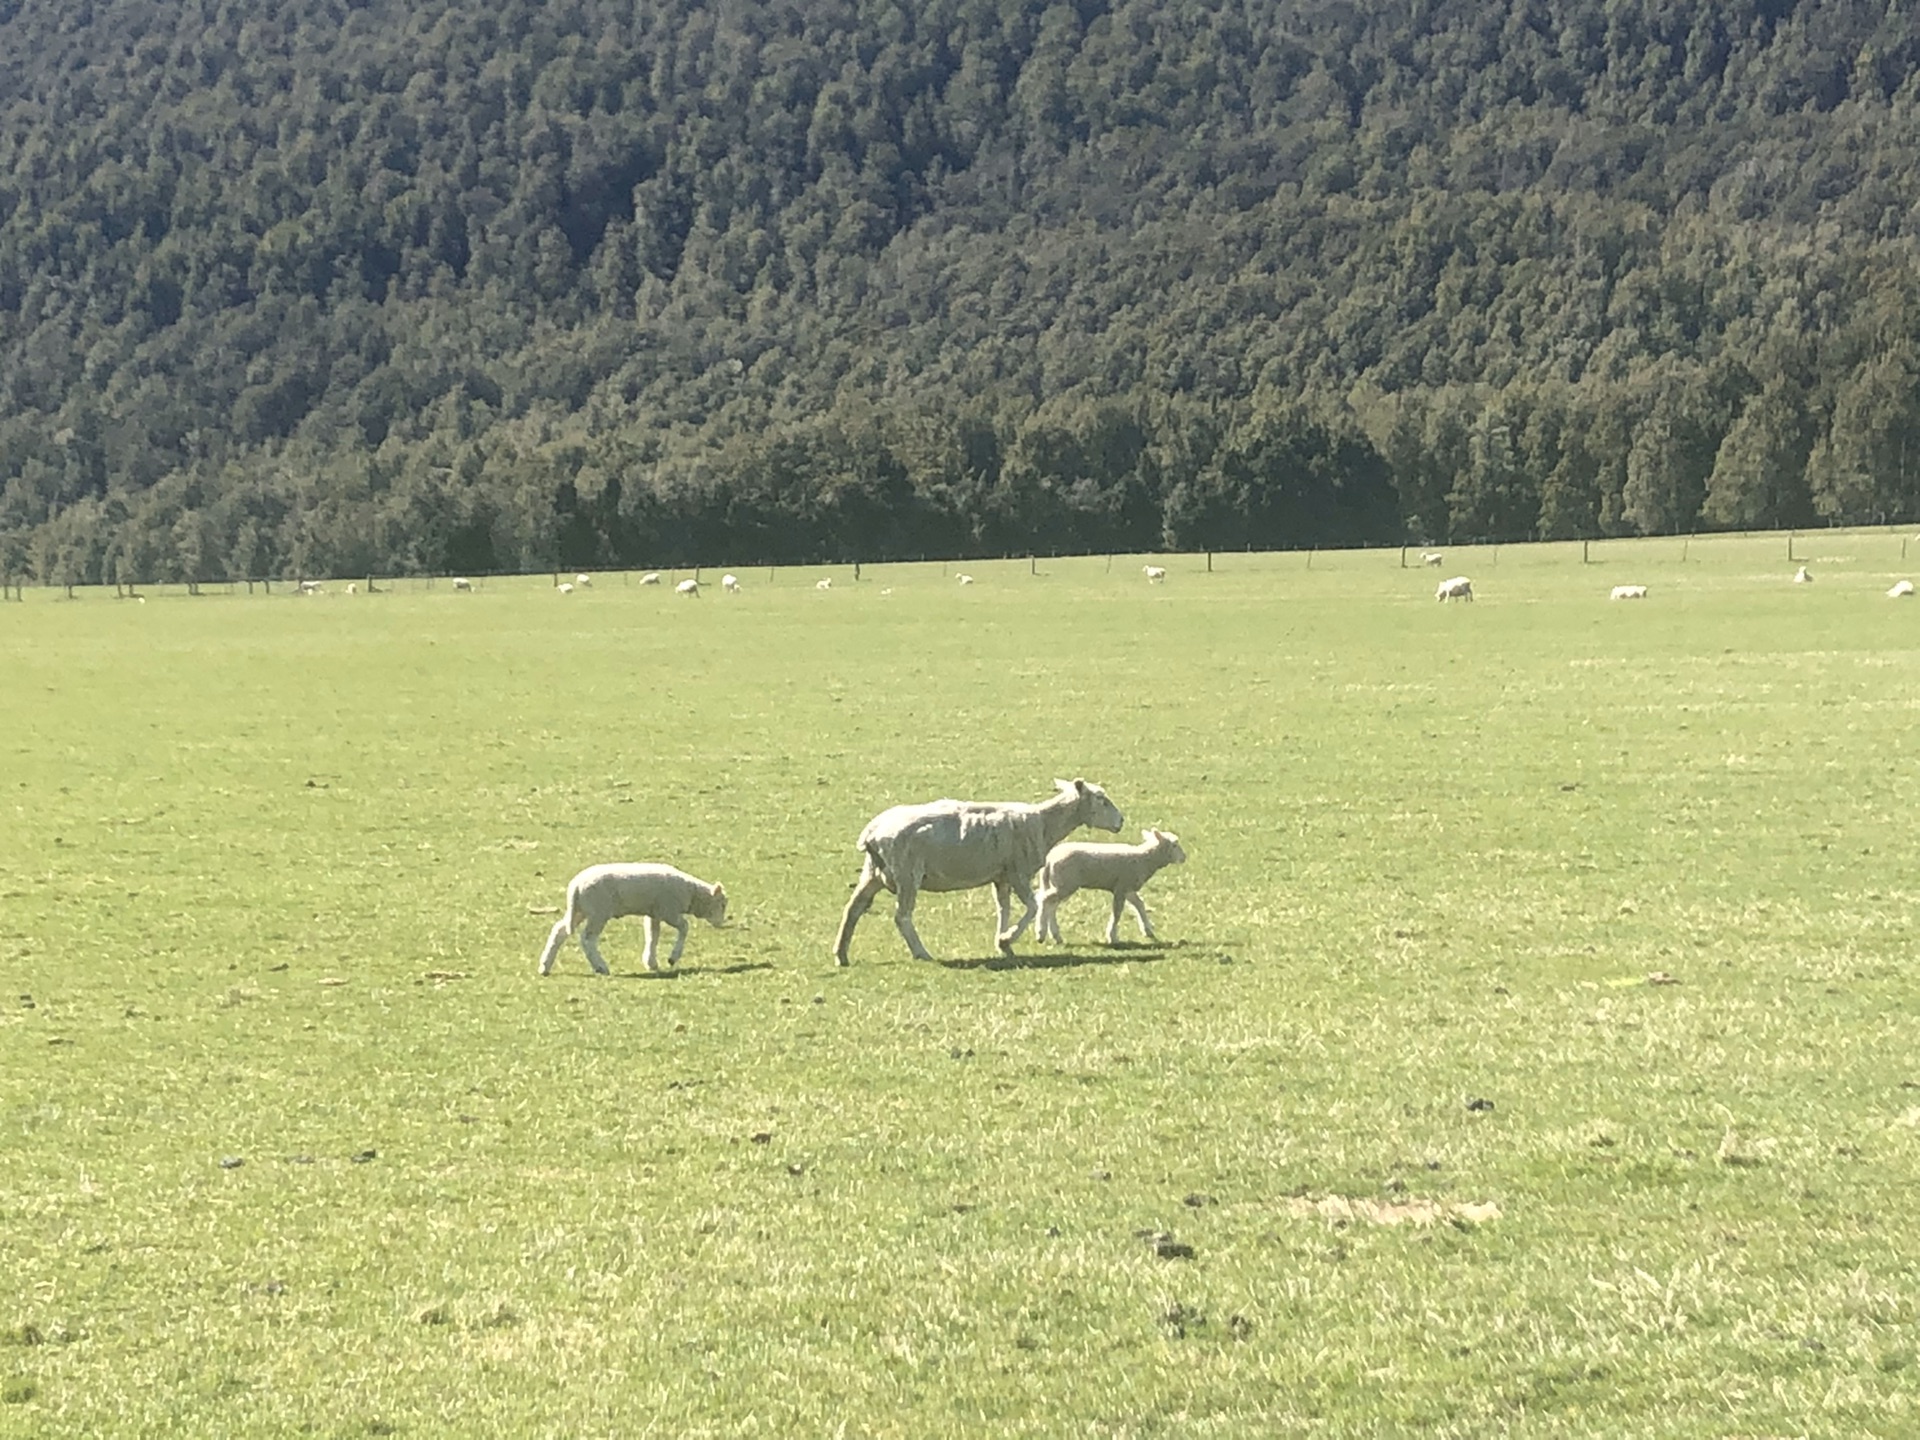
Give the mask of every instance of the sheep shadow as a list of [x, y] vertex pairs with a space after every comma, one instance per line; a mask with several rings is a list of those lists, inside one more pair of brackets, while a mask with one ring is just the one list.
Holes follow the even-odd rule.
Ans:
[[1168, 952], [1187, 942], [1120, 942], [1097, 950], [1065, 949], [937, 961], [944, 969], [957, 970], [1013, 971], [1120, 965], [1158, 961], [1167, 957]]
[[771, 970], [775, 968], [771, 962], [760, 961], [718, 966], [684, 965], [676, 966], [663, 965], [659, 970], [616, 970], [606, 979], [642, 981], [665, 981], [687, 976], [724, 976]]

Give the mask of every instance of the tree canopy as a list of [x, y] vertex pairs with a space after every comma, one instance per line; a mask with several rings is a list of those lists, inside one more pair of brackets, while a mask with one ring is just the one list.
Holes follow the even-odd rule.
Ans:
[[1557, 537], [1920, 518], [1920, 15], [1908, 0], [1150, 0], [725, 0], [0, 0], [0, 571], [62, 581], [1128, 549]]

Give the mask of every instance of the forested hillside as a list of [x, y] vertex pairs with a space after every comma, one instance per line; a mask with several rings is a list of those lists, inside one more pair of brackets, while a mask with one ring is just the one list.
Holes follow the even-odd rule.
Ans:
[[0, 0], [0, 571], [62, 581], [1147, 548], [1555, 537], [1920, 517], [1920, 10], [1912, 0], [1079, 0], [808, 0]]

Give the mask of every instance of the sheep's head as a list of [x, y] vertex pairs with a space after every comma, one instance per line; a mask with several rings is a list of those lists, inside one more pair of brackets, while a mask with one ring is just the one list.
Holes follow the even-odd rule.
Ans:
[[1143, 830], [1143, 841], [1153, 846], [1166, 857], [1167, 863], [1185, 863], [1187, 856], [1178, 837], [1170, 832], [1154, 829]]
[[1124, 817], [1100, 786], [1077, 778], [1071, 781], [1056, 780], [1056, 785], [1063, 792], [1072, 791], [1085, 803], [1083, 824], [1091, 827], [1111, 832], [1118, 832], [1124, 826]]
[[699, 917], [717, 927], [724, 923], [727, 911], [728, 899], [723, 885], [715, 884], [702, 903], [702, 908], [698, 911]]

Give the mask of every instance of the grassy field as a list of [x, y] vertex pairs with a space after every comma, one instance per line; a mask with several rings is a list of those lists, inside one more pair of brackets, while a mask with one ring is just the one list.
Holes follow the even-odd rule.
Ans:
[[[0, 619], [0, 1435], [1892, 1435], [1920, 1434], [1920, 982], [1915, 981], [1920, 605], [1882, 597], [1906, 570], [1901, 535], [1800, 536], [1817, 583], [1792, 586], [1782, 537], [1459, 551], [1480, 600], [1447, 607], [1392, 553], [1171, 558], [1164, 587], [1126, 559], [978, 565], [964, 590], [939, 565], [744, 575], [745, 594], [688, 601], [615, 575], [565, 598], [538, 579], [345, 597], [29, 595]], [[941, 964], [909, 961], [882, 898], [838, 970], [829, 952], [864, 820], [887, 804], [948, 794], [1036, 800], [1074, 774], [1104, 783], [1129, 821], [1177, 830], [1192, 858], [1148, 887], [1163, 945], [1102, 946], [1099, 896], [1063, 910], [1068, 946], [993, 951], [991, 895], [925, 898], [920, 929]], [[677, 975], [640, 974], [637, 924], [608, 930], [606, 980], [570, 945], [544, 981], [534, 961], [572, 871], [607, 858], [666, 859], [729, 887], [735, 923], [695, 929]], [[1609, 604], [1621, 581], [1651, 585], [1646, 604]]]

